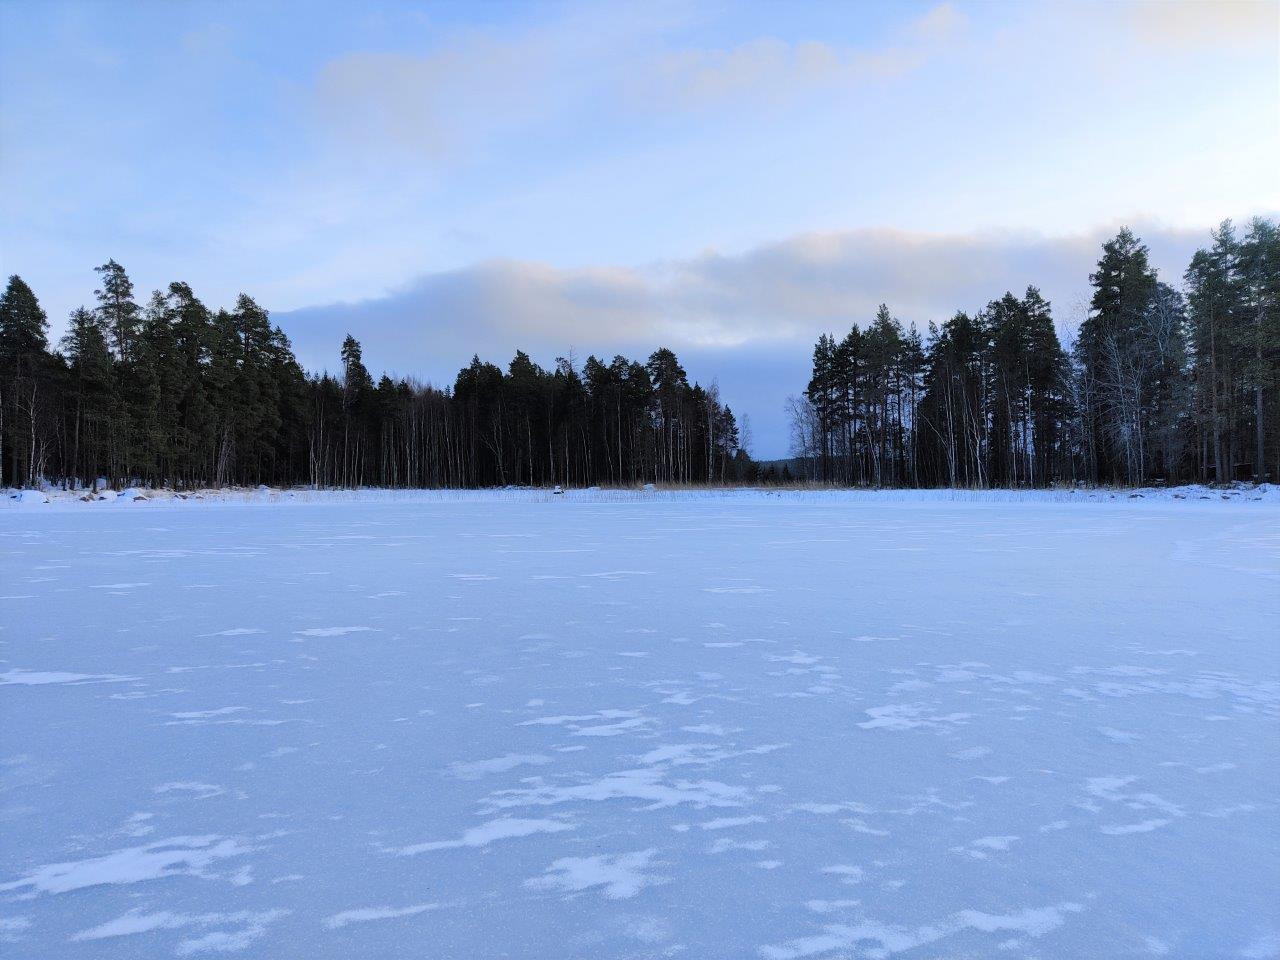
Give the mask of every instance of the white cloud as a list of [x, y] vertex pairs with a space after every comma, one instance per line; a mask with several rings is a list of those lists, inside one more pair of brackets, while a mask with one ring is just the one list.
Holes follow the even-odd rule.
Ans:
[[1280, 36], [1280, 3], [1272, 0], [1135, 0], [1130, 0], [1122, 9], [1135, 38], [1140, 42], [1175, 52], [1208, 48], [1217, 49], [1268, 48], [1274, 51]]
[[955, 38], [964, 25], [964, 17], [951, 3], [943, 3], [899, 29], [891, 41], [877, 47], [848, 48], [816, 40], [790, 42], [769, 36], [755, 38], [732, 47], [691, 48], [655, 53], [652, 58], [636, 65], [634, 76], [627, 82], [630, 103], [669, 109], [698, 109], [738, 102], [783, 102], [804, 91], [837, 87], [848, 88], [872, 79], [897, 77], [920, 67]]

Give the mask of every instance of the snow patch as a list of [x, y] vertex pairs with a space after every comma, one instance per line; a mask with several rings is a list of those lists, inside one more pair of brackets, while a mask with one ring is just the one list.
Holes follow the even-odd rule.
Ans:
[[526, 880], [525, 886], [536, 889], [575, 893], [595, 888], [602, 888], [601, 892], [607, 899], [626, 899], [636, 896], [643, 888], [668, 882], [667, 878], [645, 873], [657, 851], [652, 849], [611, 856], [569, 857], [556, 860], [547, 868], [545, 876]]
[[323, 924], [329, 929], [340, 929], [351, 924], [411, 916], [439, 908], [439, 903], [425, 903], [400, 908], [386, 907], [365, 908], [342, 911], [326, 918]]
[[573, 825], [558, 820], [540, 819], [500, 818], [466, 830], [460, 838], [453, 840], [424, 842], [399, 848], [394, 851], [403, 857], [431, 851], [469, 847], [483, 847], [500, 840], [520, 838], [542, 833], [556, 833], [575, 829]]

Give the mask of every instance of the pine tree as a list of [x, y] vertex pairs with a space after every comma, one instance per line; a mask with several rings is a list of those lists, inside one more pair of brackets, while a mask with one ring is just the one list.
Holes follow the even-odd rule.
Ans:
[[1081, 326], [1077, 342], [1078, 357], [1085, 376], [1096, 386], [1097, 408], [1085, 412], [1086, 428], [1099, 479], [1122, 477], [1132, 484], [1141, 483], [1147, 476], [1147, 443], [1145, 414], [1149, 405], [1146, 328], [1157, 289], [1156, 273], [1149, 265], [1147, 248], [1126, 228], [1105, 244], [1096, 271], [1089, 277], [1094, 289], [1090, 313]]
[[1232, 455], [1234, 432], [1232, 395], [1238, 359], [1240, 282], [1238, 275], [1239, 248], [1231, 221], [1224, 221], [1212, 234], [1212, 246], [1195, 253], [1185, 274], [1194, 375], [1195, 415], [1198, 434], [1198, 473], [1201, 478], [1227, 479], [1232, 472]]
[[1057, 474], [1059, 446], [1063, 434], [1062, 423], [1071, 414], [1062, 387], [1070, 374], [1068, 361], [1055, 330], [1049, 303], [1035, 286], [1028, 286], [1021, 303], [1026, 325], [1026, 410], [1031, 448], [1027, 458], [1027, 478], [1032, 485], [1048, 485]]
[[373, 388], [373, 381], [362, 361], [362, 347], [349, 333], [345, 338], [340, 352], [343, 369], [342, 387], [343, 429], [343, 448], [341, 482], [344, 486], [359, 486], [364, 482], [364, 472], [365, 440], [363, 427], [368, 404]]
[[[1243, 382], [1253, 401], [1253, 474], [1258, 480], [1280, 475], [1280, 445], [1276, 437], [1280, 410], [1277, 394], [1280, 390], [1280, 231], [1274, 223], [1255, 218], [1239, 247], [1241, 338], [1243, 342], [1245, 358], [1242, 368]], [[1268, 445], [1274, 453], [1268, 458]]]
[[61, 347], [69, 365], [69, 394], [68, 398], [71, 440], [69, 462], [63, 469], [73, 476], [95, 483], [99, 477], [114, 479], [117, 465], [112, 462], [113, 434], [119, 430], [122, 416], [111, 354], [100, 325], [94, 315], [83, 306], [71, 312]]
[[47, 317], [30, 288], [18, 275], [12, 275], [0, 300], [0, 482], [5, 476], [4, 466], [7, 452], [9, 482], [15, 485], [32, 485], [42, 472], [43, 452], [48, 439], [41, 431], [41, 414], [49, 384], [50, 367], [47, 346]]
[[[282, 421], [278, 388], [273, 375], [273, 333], [268, 313], [249, 296], [240, 294], [231, 321], [239, 344], [240, 364], [236, 381], [235, 418], [235, 440], [237, 460], [237, 478], [243, 483], [255, 476], [268, 476], [273, 474], [278, 433]], [[362, 386], [362, 400], [372, 389], [372, 383], [366, 370]]]
[[886, 304], [881, 304], [873, 321], [863, 336], [863, 350], [865, 369], [865, 422], [871, 439], [869, 444], [872, 456], [873, 478], [877, 486], [896, 484], [899, 443], [899, 416], [897, 368], [902, 346], [902, 328], [890, 313]]
[[117, 359], [133, 360], [140, 323], [140, 308], [134, 300], [133, 284], [122, 266], [112, 259], [95, 269], [102, 277], [102, 287], [94, 292], [98, 300], [98, 315], [107, 333]]
[[821, 478], [824, 483], [832, 480], [832, 438], [840, 423], [840, 402], [844, 387], [837, 371], [837, 356], [834, 338], [829, 334], [821, 334], [815, 346], [812, 359], [812, 375], [804, 395], [815, 412], [820, 436], [820, 445], [818, 451]]
[[864, 338], [857, 325], [853, 324], [849, 332], [835, 347], [830, 356], [830, 385], [836, 407], [831, 418], [831, 429], [835, 431], [842, 463], [838, 479], [843, 483], [862, 483], [864, 479], [861, 459], [858, 455], [858, 432], [860, 423], [865, 423], [865, 417], [861, 417], [860, 391], [865, 370], [864, 355]]
[[210, 326], [210, 356], [206, 377], [209, 399], [212, 410], [212, 442], [206, 452], [206, 471], [216, 487], [232, 483], [236, 461], [236, 439], [239, 433], [239, 372], [243, 359], [243, 350], [233, 317], [227, 310], [217, 310]]
[[687, 466], [688, 442], [687, 430], [682, 415], [689, 386], [686, 373], [672, 350], [661, 347], [651, 355], [646, 365], [653, 389], [658, 479], [676, 482], [686, 482], [689, 478]]
[[175, 476], [180, 477], [182, 485], [191, 485], [202, 477], [207, 451], [213, 446], [215, 415], [208, 378], [213, 332], [212, 315], [187, 284], [175, 281], [169, 285], [166, 303], [169, 326], [170, 348], [166, 379], [165, 402], [171, 409], [171, 442]]
[[920, 406], [924, 389], [924, 380], [928, 367], [928, 359], [923, 339], [918, 329], [913, 326], [907, 332], [903, 340], [901, 365], [905, 386], [905, 398], [907, 402], [909, 439], [906, 452], [907, 461], [906, 468], [910, 486], [917, 487], [922, 483], [920, 464], [921, 431]]

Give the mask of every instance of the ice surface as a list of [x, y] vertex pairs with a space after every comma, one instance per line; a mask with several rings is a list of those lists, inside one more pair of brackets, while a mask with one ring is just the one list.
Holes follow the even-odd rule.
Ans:
[[1232, 494], [1190, 488], [1147, 495], [697, 494], [505, 491], [491, 494], [221, 494], [82, 502], [70, 496], [0, 508], [0, 953], [9, 958], [217, 956], [337, 958], [894, 957], [1280, 957], [1280, 507], [1272, 490]]

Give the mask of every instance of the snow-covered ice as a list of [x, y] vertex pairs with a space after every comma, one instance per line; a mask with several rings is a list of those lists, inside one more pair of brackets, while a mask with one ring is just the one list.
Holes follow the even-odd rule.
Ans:
[[610, 492], [219, 496], [27, 503], [0, 510], [0, 951], [6, 958], [218, 956], [335, 958], [896, 957], [1280, 957], [1280, 508], [1275, 497], [1177, 495], [614, 494]]

